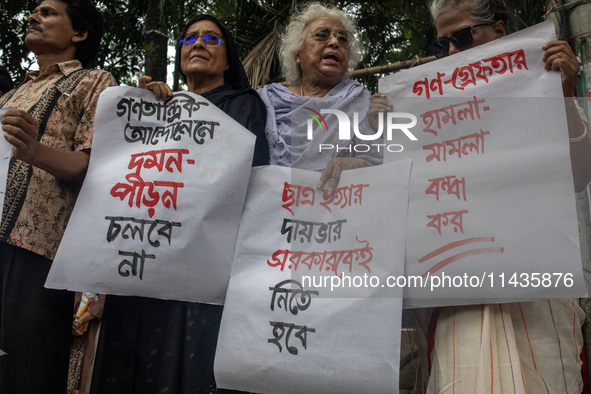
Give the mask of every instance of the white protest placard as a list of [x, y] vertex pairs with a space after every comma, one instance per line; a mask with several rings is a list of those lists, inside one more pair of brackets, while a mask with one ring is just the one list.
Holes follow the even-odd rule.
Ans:
[[222, 320], [215, 361], [215, 376], [218, 387], [265, 393], [328, 393], [398, 392], [402, 288], [396, 286], [396, 278], [403, 277], [404, 241], [411, 160], [398, 163], [343, 172], [333, 199], [315, 188], [320, 173], [273, 166], [253, 170], [246, 203], [240, 226], [235, 257]]
[[152, 92], [135, 88], [116, 87], [105, 90], [100, 97], [96, 115], [91, 159], [83, 187], [48, 277], [47, 287], [109, 294], [132, 295], [223, 304], [231, 267], [237, 231], [249, 177], [255, 139], [254, 135], [204, 98], [191, 93], [177, 93], [165, 102], [156, 101]]
[[385, 162], [413, 158], [413, 173], [411, 179], [407, 240], [406, 275], [419, 277], [426, 282], [426, 286], [412, 286], [405, 289], [405, 307], [441, 306], [547, 298], [577, 297], [586, 295], [582, 272], [566, 116], [559, 73], [544, 70], [542, 45], [555, 39], [553, 22], [546, 22], [489, 43], [410, 70], [382, 78], [378, 89], [387, 95], [397, 112], [409, 112], [417, 116], [418, 124], [412, 130], [418, 141], [405, 140], [403, 152], [385, 154]]
[[[0, 203], [3, 205], [6, 188], [7, 178], [9, 165], [11, 157], [11, 151], [12, 145], [5, 140], [4, 138], [0, 138]], [[12, 109], [9, 107], [7, 108], [0, 109], [0, 120], [3, 118], [5, 113]]]

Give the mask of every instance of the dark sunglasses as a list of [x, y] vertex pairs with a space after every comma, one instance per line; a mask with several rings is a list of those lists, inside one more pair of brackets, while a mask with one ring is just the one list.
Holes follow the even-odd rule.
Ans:
[[466, 27], [458, 30], [446, 38], [441, 39], [429, 46], [430, 49], [437, 58], [441, 58], [449, 56], [449, 48], [450, 42], [459, 50], [463, 50], [469, 48], [473, 43], [474, 39], [472, 29], [476, 27], [491, 25], [497, 22], [492, 22], [490, 23], [485, 23]]
[[206, 45], [216, 46], [221, 44], [222, 38], [216, 34], [208, 33], [204, 35], [194, 35], [190, 34], [186, 35], [180, 37], [179, 42], [179, 46], [188, 46], [192, 45], [196, 42], [199, 37], [203, 37], [203, 40]]

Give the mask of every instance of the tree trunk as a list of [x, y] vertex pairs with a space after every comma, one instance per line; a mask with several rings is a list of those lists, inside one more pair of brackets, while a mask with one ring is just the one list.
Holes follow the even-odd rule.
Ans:
[[146, 60], [145, 65], [145, 73], [152, 78], [153, 81], [162, 81], [166, 82], [168, 37], [166, 31], [166, 26], [162, 25], [164, 19], [161, 14], [162, 11], [157, 1], [149, 1], [148, 5], [146, 27], [146, 41], [148, 45], [145, 55]]

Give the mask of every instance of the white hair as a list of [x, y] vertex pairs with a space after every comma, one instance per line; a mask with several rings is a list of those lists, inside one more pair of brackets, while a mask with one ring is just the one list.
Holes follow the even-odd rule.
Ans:
[[[325, 5], [315, 2], [307, 5], [303, 9], [299, 10], [291, 16], [290, 22], [281, 38], [279, 50], [282, 72], [286, 80], [289, 85], [297, 85], [301, 84], [301, 70], [295, 60], [295, 53], [301, 51], [303, 46], [303, 41], [308, 25], [315, 20], [322, 17], [326, 17], [334, 20], [341, 24], [345, 30], [352, 32], [354, 36], [357, 35], [357, 29], [356, 22], [344, 12], [331, 5]], [[355, 39], [349, 47], [349, 63], [345, 78], [354, 70], [361, 59], [363, 50], [359, 42]]]
[[519, 22], [514, 11], [508, 5], [504, 0], [433, 0], [430, 6], [431, 15], [434, 25], [440, 13], [448, 6], [454, 6], [459, 8], [460, 10], [468, 12], [472, 17], [480, 23], [494, 23], [501, 19], [505, 24], [506, 33], [509, 34], [519, 30]]

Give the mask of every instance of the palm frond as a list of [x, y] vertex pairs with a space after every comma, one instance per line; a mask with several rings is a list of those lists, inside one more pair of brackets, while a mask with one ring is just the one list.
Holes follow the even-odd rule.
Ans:
[[254, 88], [266, 83], [270, 80], [270, 75], [271, 67], [276, 50], [279, 38], [284, 28], [284, 25], [279, 25], [253, 48], [243, 61], [243, 65], [250, 83]]

